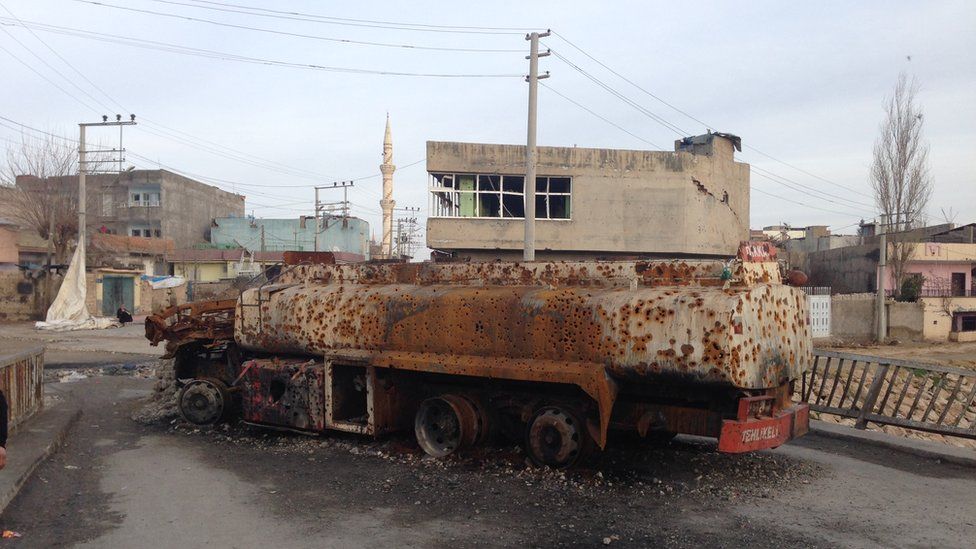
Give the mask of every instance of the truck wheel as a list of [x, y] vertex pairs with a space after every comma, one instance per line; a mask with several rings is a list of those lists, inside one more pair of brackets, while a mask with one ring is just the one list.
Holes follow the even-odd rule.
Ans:
[[480, 407], [467, 397], [454, 394], [445, 394], [424, 400], [419, 406], [415, 419], [415, 432], [418, 443], [427, 454], [439, 458], [447, 456], [462, 448], [472, 446], [483, 439], [483, 434], [486, 429], [486, 422]]
[[530, 459], [538, 466], [547, 466], [559, 469], [570, 467], [578, 463], [592, 451], [593, 442], [580, 416], [572, 411], [558, 406], [546, 406], [537, 411], [527, 426], [525, 448]]
[[178, 407], [180, 414], [186, 421], [198, 425], [212, 425], [224, 419], [230, 407], [230, 396], [226, 386], [222, 381], [211, 378], [202, 378], [192, 380], [183, 387], [178, 398]]

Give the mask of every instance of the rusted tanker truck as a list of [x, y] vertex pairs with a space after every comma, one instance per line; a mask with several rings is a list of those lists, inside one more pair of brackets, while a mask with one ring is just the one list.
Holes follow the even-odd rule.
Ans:
[[178, 406], [184, 418], [196, 424], [214, 423], [236, 415], [250, 423], [314, 434], [332, 430], [375, 436], [413, 429], [420, 447], [432, 456], [444, 456], [504, 434], [520, 441], [536, 464], [567, 468], [623, 431], [658, 441], [683, 433], [717, 438], [719, 452], [742, 452], [776, 447], [808, 431], [808, 407], [791, 401], [792, 386], [812, 360], [805, 294], [785, 283], [769, 246], [743, 245], [733, 260], [681, 260], [555, 262], [288, 264], [266, 283], [243, 291], [238, 300], [187, 304], [147, 319], [147, 335], [154, 344], [166, 339], [182, 385]]

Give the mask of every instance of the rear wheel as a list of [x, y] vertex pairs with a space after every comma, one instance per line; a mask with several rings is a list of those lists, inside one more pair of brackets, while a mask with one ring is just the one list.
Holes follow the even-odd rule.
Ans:
[[427, 454], [438, 458], [447, 456], [462, 448], [472, 446], [483, 441], [487, 433], [487, 419], [482, 409], [475, 400], [463, 395], [453, 394], [445, 394], [424, 400], [419, 406], [415, 419], [415, 432], [418, 443]]
[[569, 409], [558, 406], [546, 406], [537, 411], [527, 425], [525, 446], [527, 454], [536, 465], [553, 467], [558, 469], [567, 468], [577, 464], [592, 451], [593, 442], [580, 415]]
[[185, 385], [179, 394], [178, 403], [179, 412], [186, 421], [198, 425], [212, 425], [226, 418], [230, 407], [230, 397], [227, 387], [222, 381], [211, 378], [202, 378], [192, 380]]

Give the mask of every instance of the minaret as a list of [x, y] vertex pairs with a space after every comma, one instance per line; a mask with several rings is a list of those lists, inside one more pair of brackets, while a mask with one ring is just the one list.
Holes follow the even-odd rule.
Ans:
[[393, 258], [392, 238], [393, 222], [393, 212], [395, 205], [393, 198], [393, 174], [395, 170], [392, 151], [392, 137], [389, 114], [387, 114], [385, 133], [383, 145], [383, 162], [380, 166], [383, 183], [383, 191], [380, 203], [383, 214], [382, 254], [387, 258]]

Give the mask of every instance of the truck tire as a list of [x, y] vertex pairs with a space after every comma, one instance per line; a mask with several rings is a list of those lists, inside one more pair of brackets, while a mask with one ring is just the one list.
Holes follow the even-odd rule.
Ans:
[[199, 378], [189, 381], [180, 391], [177, 404], [181, 416], [187, 421], [196, 425], [213, 425], [227, 418], [232, 402], [227, 386], [222, 381], [212, 378]]
[[438, 458], [445, 457], [460, 449], [478, 444], [485, 440], [488, 427], [484, 409], [478, 405], [477, 400], [460, 394], [443, 394], [423, 401], [418, 408], [415, 418], [415, 432], [418, 443], [427, 454]]
[[578, 464], [591, 454], [594, 444], [581, 415], [568, 408], [557, 406], [545, 406], [537, 411], [526, 426], [525, 445], [526, 452], [532, 462], [538, 466], [546, 466], [558, 469], [565, 469]]

